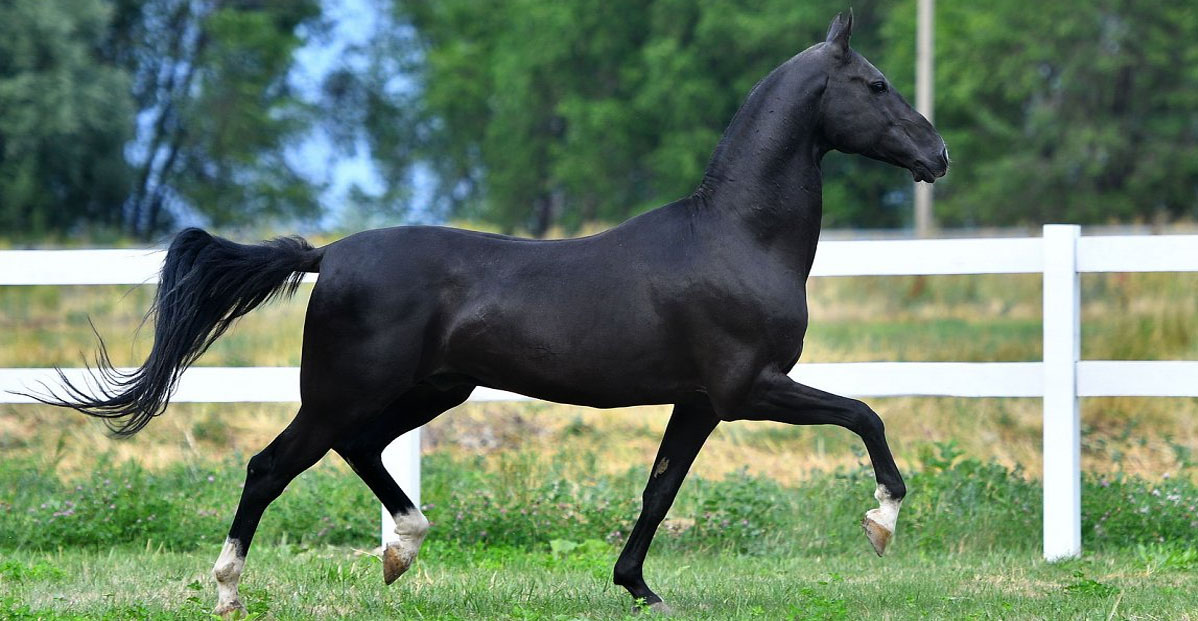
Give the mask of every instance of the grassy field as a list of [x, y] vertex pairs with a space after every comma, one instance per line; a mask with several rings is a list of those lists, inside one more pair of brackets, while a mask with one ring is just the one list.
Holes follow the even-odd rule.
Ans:
[[[1166, 619], [1179, 621], [1198, 618], [1198, 573], [1183, 568], [1163, 567], [1133, 555], [1094, 555], [1083, 561], [1047, 565], [1028, 554], [959, 555], [931, 558], [911, 554], [878, 560], [863, 552], [860, 556], [789, 558], [670, 553], [652, 556], [647, 569], [679, 619], [737, 620], [742, 619]], [[633, 619], [627, 595], [609, 583], [614, 551], [570, 556], [505, 549], [451, 551], [430, 541], [415, 571], [388, 588], [382, 585], [378, 559], [342, 548], [301, 550], [279, 545], [257, 549], [241, 590], [252, 613], [275, 619], [509, 619], [524, 620]], [[109, 552], [36, 554], [2, 565], [8, 594], [0, 596], [0, 615], [10, 619], [193, 619], [203, 617], [212, 602], [206, 567], [216, 551], [206, 554], [121, 549]]]
[[[857, 525], [874, 489], [860, 441], [845, 430], [742, 422], [721, 426], [700, 456], [646, 566], [650, 583], [687, 619], [999, 618], [1190, 619], [1198, 617], [1196, 574], [1198, 399], [1089, 399], [1083, 402], [1084, 533], [1087, 555], [1081, 560], [1049, 565], [1039, 561], [1040, 402], [1036, 399], [871, 399], [886, 422], [890, 442], [911, 487], [893, 550], [884, 560], [873, 557]], [[639, 506], [639, 492], [669, 412], [661, 407], [600, 411], [547, 404], [467, 404], [427, 426], [424, 502], [435, 527], [415, 573], [384, 589], [372, 547], [377, 515], [372, 497], [341, 462], [331, 457], [297, 481], [267, 513], [242, 588], [250, 609], [268, 618], [619, 619], [627, 617], [628, 597], [610, 584], [611, 566]], [[0, 618], [198, 618], [213, 604], [209, 569], [233, 511], [245, 461], [285, 425], [295, 407], [284, 404], [178, 404], [131, 441], [112, 440], [95, 421], [71, 413], [35, 406], [0, 406]], [[1040, 358], [1040, 279], [1026, 276], [816, 279], [811, 285], [813, 317], [804, 361], [917, 360], [1016, 361]], [[93, 348], [88, 316], [109, 340], [115, 363], [137, 364], [148, 348], [148, 332], [133, 338], [153, 289], [114, 287], [0, 287], [0, 366], [76, 365]], [[1085, 275], [1083, 357], [1093, 359], [1198, 359], [1198, 275]], [[297, 365], [306, 287], [295, 300], [258, 310], [222, 339], [200, 363], [211, 365]]]
[[[655, 543], [646, 571], [651, 584], [687, 619], [1029, 618], [1182, 619], [1198, 617], [1198, 553], [1191, 540], [1198, 523], [1198, 484], [1183, 478], [1154, 482], [1131, 477], [1087, 477], [1084, 495], [1086, 557], [1051, 565], [1038, 560], [1039, 485], [999, 465], [965, 457], [952, 445], [942, 445], [906, 472], [910, 488], [896, 540], [886, 559], [871, 554], [857, 523], [871, 504], [872, 476], [865, 466], [814, 474], [797, 486], [743, 473], [688, 482]], [[637, 509], [642, 467], [605, 475], [594, 470], [603, 450], [580, 453], [517, 451], [489, 457], [454, 457], [439, 450], [426, 458], [424, 501], [433, 529], [416, 569], [391, 588], [382, 587], [380, 563], [372, 552], [378, 515], [368, 490], [339, 464], [329, 461], [301, 476], [266, 513], [241, 591], [250, 611], [277, 619], [374, 618], [481, 619], [626, 619], [631, 600], [609, 582], [612, 565]], [[86, 471], [64, 476], [50, 460], [10, 458], [0, 463], [0, 619], [150, 619], [197, 618], [212, 605], [211, 567], [233, 508], [243, 468], [237, 460], [188, 459], [154, 470], [129, 461], [118, 465], [101, 454]]]

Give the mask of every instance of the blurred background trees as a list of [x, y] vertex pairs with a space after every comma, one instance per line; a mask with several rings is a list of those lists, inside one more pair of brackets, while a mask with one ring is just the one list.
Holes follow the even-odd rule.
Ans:
[[[12, 238], [108, 230], [150, 239], [189, 221], [215, 226], [353, 226], [346, 223], [469, 220], [499, 230], [539, 235], [623, 219], [691, 192], [727, 121], [757, 79], [788, 57], [818, 40], [842, 3], [771, 0], [211, 0], [15, 0], [0, 4], [0, 235]], [[937, 122], [953, 154], [954, 171], [937, 186], [936, 216], [943, 226], [1032, 225], [1047, 221], [1099, 223], [1198, 219], [1198, 5], [1149, 0], [980, 3], [938, 0], [936, 68]], [[832, 154], [825, 161], [825, 226], [885, 228], [910, 225], [910, 174], [863, 158]], [[913, 89], [915, 1], [858, 0], [854, 44], [909, 95]], [[331, 193], [337, 181], [323, 161], [355, 160], [374, 183]], [[335, 40], [346, 21], [365, 34], [350, 44]], [[314, 81], [297, 79], [314, 57], [323, 63]], [[343, 217], [355, 208], [376, 216], [368, 219]]]
[[316, 1], [64, 0], [18, 0], [0, 4], [0, 226], [5, 234], [28, 237], [100, 226], [147, 238], [170, 227], [178, 214], [189, 212], [216, 226], [248, 222], [267, 216], [314, 217], [320, 214], [316, 185], [298, 173], [285, 156], [287, 146], [309, 129], [311, 113], [293, 96], [286, 79], [296, 50], [302, 43], [299, 27], [320, 17], [320, 5]]

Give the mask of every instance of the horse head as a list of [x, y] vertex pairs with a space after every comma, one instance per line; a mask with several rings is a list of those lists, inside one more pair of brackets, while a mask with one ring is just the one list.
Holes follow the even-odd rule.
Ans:
[[851, 11], [846, 18], [839, 14], [832, 22], [820, 52], [824, 59], [827, 79], [820, 106], [820, 123], [824, 140], [832, 148], [843, 152], [858, 154], [889, 163], [909, 170], [916, 181], [933, 182], [948, 171], [948, 153], [944, 141], [930, 122], [910, 105], [891, 85], [887, 78], [865, 58], [849, 47], [853, 19]]

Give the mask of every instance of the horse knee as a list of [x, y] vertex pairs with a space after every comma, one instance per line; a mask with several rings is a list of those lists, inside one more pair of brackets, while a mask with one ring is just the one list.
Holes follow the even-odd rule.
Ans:
[[863, 402], [856, 401], [851, 411], [850, 429], [862, 437], [884, 438], [885, 434], [885, 427], [884, 423], [878, 414], [869, 406]]

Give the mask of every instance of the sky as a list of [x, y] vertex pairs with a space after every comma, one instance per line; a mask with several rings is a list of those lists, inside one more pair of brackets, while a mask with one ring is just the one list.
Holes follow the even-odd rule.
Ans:
[[[310, 37], [309, 43], [295, 52], [296, 64], [289, 78], [295, 88], [313, 101], [319, 98], [320, 86], [325, 76], [345, 62], [353, 63], [362, 59], [346, 53], [346, 49], [356, 44], [364, 44], [370, 39], [375, 27], [374, 16], [379, 5], [386, 4], [384, 0], [324, 0], [325, 13], [333, 26], [325, 37]], [[327, 134], [318, 128], [311, 136], [291, 151], [289, 158], [296, 167], [311, 179], [327, 182], [329, 185], [321, 200], [329, 207], [329, 216], [334, 222], [342, 217], [347, 193], [355, 184], [373, 195], [383, 191], [383, 183], [369, 156], [369, 145], [362, 139], [352, 155], [336, 152]]]

